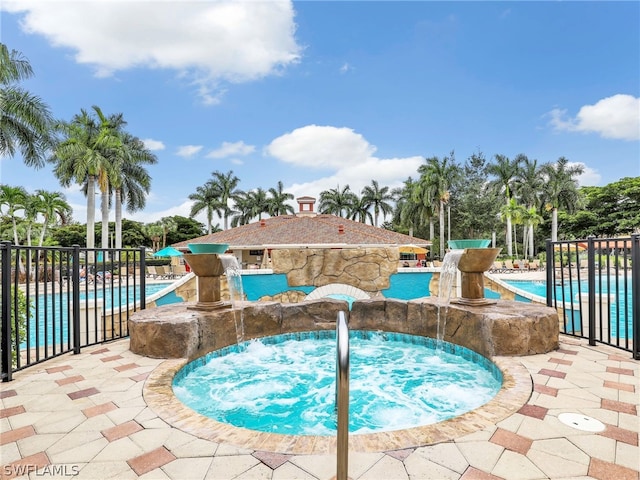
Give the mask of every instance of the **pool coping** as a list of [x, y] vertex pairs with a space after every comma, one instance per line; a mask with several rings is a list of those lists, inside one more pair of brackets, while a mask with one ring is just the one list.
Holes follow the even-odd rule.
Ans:
[[[153, 370], [143, 385], [143, 396], [148, 406], [163, 420], [174, 427], [203, 439], [221, 443], [227, 443], [248, 449], [290, 454], [328, 454], [337, 452], [336, 436], [290, 435], [262, 432], [234, 426], [217, 421], [200, 414], [185, 405], [174, 394], [172, 385], [175, 374], [190, 360], [182, 358], [166, 360]], [[496, 396], [484, 405], [454, 418], [433, 424], [385, 432], [349, 435], [349, 450], [356, 452], [383, 452], [413, 448], [449, 441], [490, 427], [515, 413], [528, 402], [533, 390], [533, 381], [528, 371], [516, 357], [493, 357], [492, 360], [502, 372], [504, 384]]]

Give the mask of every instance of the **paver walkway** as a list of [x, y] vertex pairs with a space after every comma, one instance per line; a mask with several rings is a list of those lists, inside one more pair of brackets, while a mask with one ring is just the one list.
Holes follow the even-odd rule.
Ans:
[[[15, 374], [14, 381], [2, 384], [0, 390], [0, 478], [117, 479], [283, 479], [330, 479], [336, 472], [336, 455], [292, 455], [245, 449], [201, 439], [170, 426], [144, 402], [143, 389], [145, 379], [163, 361], [139, 356], [128, 351], [128, 340], [121, 340], [107, 345], [87, 348], [78, 355], [67, 355]], [[604, 346], [592, 347], [580, 340], [562, 336], [560, 349], [550, 353], [519, 358], [534, 380], [531, 398], [519, 411], [493, 426], [445, 443], [401, 450], [372, 453], [350, 453], [349, 474], [353, 480], [436, 479], [484, 480], [587, 479], [636, 480], [640, 479], [639, 420], [640, 362], [632, 360], [628, 353]], [[580, 413], [575, 428], [559, 420], [562, 413]], [[598, 420], [605, 428], [597, 432], [582, 429], [583, 422], [589, 427]]]

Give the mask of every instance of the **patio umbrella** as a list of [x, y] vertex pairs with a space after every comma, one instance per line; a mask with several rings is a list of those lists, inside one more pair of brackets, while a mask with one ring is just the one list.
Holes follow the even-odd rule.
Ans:
[[402, 253], [421, 254], [425, 254], [429, 251], [427, 249], [414, 245], [404, 245], [399, 247], [399, 251]]
[[183, 255], [183, 253], [175, 248], [170, 246], [164, 248], [153, 254], [154, 257], [172, 257], [179, 256]]

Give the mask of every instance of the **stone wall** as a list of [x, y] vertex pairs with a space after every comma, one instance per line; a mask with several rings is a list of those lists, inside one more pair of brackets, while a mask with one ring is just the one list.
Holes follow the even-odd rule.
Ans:
[[336, 283], [341, 283], [354, 286], [374, 296], [390, 286], [390, 276], [398, 271], [399, 253], [398, 248], [356, 248], [334, 249], [311, 249], [273, 249], [272, 254], [272, 266], [274, 273], [286, 274], [288, 286], [312, 286], [319, 287]]
[[136, 312], [129, 321], [130, 348], [135, 353], [156, 358], [185, 358], [192, 359], [235, 343], [240, 322], [244, 327], [244, 340], [292, 332], [326, 329], [334, 329], [338, 312], [343, 310], [347, 314], [350, 330], [379, 330], [419, 335], [434, 338], [443, 330], [443, 340], [466, 347], [488, 357], [496, 355], [509, 356], [544, 353], [558, 348], [559, 335], [558, 316], [555, 310], [546, 306], [508, 301], [502, 301], [492, 305], [473, 307], [452, 304], [444, 308], [436, 297], [407, 301], [387, 299], [356, 300], [349, 312], [347, 302], [329, 298], [297, 303], [261, 302], [246, 303], [241, 306], [205, 311], [190, 309], [194, 304], [174, 304]]

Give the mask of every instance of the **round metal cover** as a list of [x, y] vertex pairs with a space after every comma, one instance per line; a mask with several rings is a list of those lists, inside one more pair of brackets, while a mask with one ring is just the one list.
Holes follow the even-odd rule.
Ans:
[[561, 422], [569, 426], [580, 430], [592, 432], [599, 432], [605, 430], [605, 425], [597, 419], [578, 413], [562, 413], [557, 417]]

